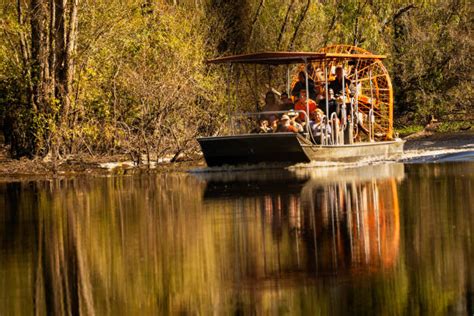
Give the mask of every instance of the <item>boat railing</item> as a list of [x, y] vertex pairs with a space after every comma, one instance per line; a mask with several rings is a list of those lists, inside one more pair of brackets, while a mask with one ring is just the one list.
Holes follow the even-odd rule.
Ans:
[[230, 131], [231, 135], [246, 134], [251, 133], [253, 129], [258, 128], [259, 119], [266, 119], [270, 122], [273, 115], [275, 118], [280, 119], [282, 115], [286, 114], [290, 116], [296, 116], [303, 115], [304, 119], [303, 127], [305, 136], [309, 137], [308, 133], [309, 125], [309, 120], [307, 115], [304, 110], [289, 110], [285, 111], [271, 111], [253, 112], [249, 112], [235, 113], [230, 116]]
[[368, 125], [369, 131], [368, 135], [369, 137], [369, 141], [372, 142], [374, 141], [374, 132], [375, 119], [374, 110], [372, 109], [370, 109], [368, 117]]
[[[304, 118], [302, 134], [309, 140], [316, 144], [327, 145], [339, 145], [344, 144], [344, 131], [347, 126], [347, 121], [345, 127], [336, 113], [332, 113], [329, 118], [324, 114], [321, 119], [324, 126], [317, 140], [310, 128], [309, 120], [308, 116], [304, 110], [291, 110], [287, 111], [271, 111], [235, 113], [230, 116], [230, 135], [238, 135], [254, 133], [259, 127], [259, 120], [264, 119], [269, 120], [269, 124], [272, 120], [272, 116], [276, 119], [280, 119], [282, 115], [286, 114], [290, 116], [297, 116], [302, 115]], [[269, 133], [275, 133], [274, 130]]]
[[339, 130], [338, 117], [336, 113], [334, 112], [333, 112], [330, 117], [331, 134], [331, 138], [332, 144], [337, 145], [338, 145], [340, 141], [339, 138], [339, 134], [340, 134]]

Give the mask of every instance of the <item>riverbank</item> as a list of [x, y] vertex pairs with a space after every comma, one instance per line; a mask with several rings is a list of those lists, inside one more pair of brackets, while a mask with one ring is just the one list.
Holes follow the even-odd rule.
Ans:
[[[137, 165], [130, 161], [128, 156], [122, 155], [99, 157], [95, 157], [88, 155], [75, 156], [59, 161], [55, 164], [51, 161], [46, 159], [32, 159], [23, 158], [19, 160], [8, 158], [6, 147], [0, 150], [0, 181], [8, 181], [27, 178], [30, 179], [46, 179], [76, 175], [80, 174], [85, 175], [100, 175], [146, 173], [184, 172], [192, 168], [204, 167], [205, 163], [202, 158], [198, 158], [190, 160], [171, 163], [167, 162]], [[474, 131], [468, 131], [452, 133], [438, 133], [426, 131], [422, 131], [405, 137], [406, 143], [404, 148], [406, 153], [413, 155], [419, 152], [425, 152], [433, 150], [470, 149], [474, 150]]]

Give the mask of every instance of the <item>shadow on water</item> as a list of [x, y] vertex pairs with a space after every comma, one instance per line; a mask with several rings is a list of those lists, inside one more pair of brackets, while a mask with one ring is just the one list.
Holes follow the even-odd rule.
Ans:
[[66, 180], [20, 182], [0, 184], [0, 312], [7, 314], [163, 314], [174, 313], [261, 314], [278, 313], [331, 315], [340, 314], [472, 314], [474, 279], [470, 267], [474, 265], [474, 163], [451, 163], [447, 164], [391, 164], [350, 168], [303, 168], [225, 173], [142, 175], [103, 178], [82, 177]]

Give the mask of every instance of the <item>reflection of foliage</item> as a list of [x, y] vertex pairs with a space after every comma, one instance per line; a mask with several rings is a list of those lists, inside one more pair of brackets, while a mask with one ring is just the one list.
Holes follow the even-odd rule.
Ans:
[[[331, 200], [341, 205], [358, 197], [362, 207], [374, 211], [373, 197], [377, 191], [380, 212], [388, 221], [397, 201], [392, 181], [346, 183], [342, 182], [334, 184], [307, 182], [300, 193], [264, 195], [256, 192], [253, 196], [202, 201], [203, 183], [188, 175], [128, 176], [112, 178], [82, 178], [49, 182], [0, 184], [0, 285], [0, 310], [7, 314], [24, 314], [54, 312], [65, 313], [79, 311], [84, 314], [151, 313], [158, 314], [171, 313], [228, 314], [236, 312], [264, 314], [284, 313], [301, 314], [446, 314], [462, 298], [474, 254], [469, 238], [473, 228], [472, 199], [469, 189], [474, 184], [472, 175], [457, 179], [440, 166], [410, 166], [407, 178], [399, 188], [401, 219], [401, 244], [394, 262], [388, 264], [373, 256], [370, 263], [350, 260], [347, 231], [348, 209], [341, 207], [338, 214], [338, 235], [332, 234], [331, 213], [324, 203]], [[337, 238], [338, 268], [332, 264], [332, 236]], [[314, 237], [317, 237], [318, 260], [315, 264]], [[453, 191], [458, 192], [464, 199], [450, 198]], [[325, 248], [329, 249], [327, 263], [323, 259]], [[323, 220], [325, 210], [329, 211], [327, 224]], [[449, 166], [450, 170], [458, 171], [455, 166]]]
[[[401, 190], [406, 199], [401, 201], [405, 209], [404, 218], [404, 225], [415, 228], [406, 230], [406, 263], [409, 268], [411, 281], [410, 292], [418, 295], [411, 296], [409, 307], [415, 314], [419, 312], [437, 315], [443, 315], [451, 312], [459, 302], [461, 294], [465, 291], [464, 284], [468, 278], [474, 252], [466, 237], [473, 233], [473, 209], [474, 201], [468, 188], [473, 188], [472, 166], [460, 164], [454, 165], [411, 166], [408, 171], [413, 174], [410, 181], [403, 185]], [[458, 172], [470, 175], [462, 180], [455, 176]]]

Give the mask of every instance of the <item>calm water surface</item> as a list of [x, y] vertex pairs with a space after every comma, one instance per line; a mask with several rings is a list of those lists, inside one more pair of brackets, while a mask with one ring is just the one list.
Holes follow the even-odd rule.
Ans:
[[419, 164], [392, 164], [344, 169], [311, 169], [273, 170], [232, 173], [211, 173], [88, 177], [51, 181], [26, 181], [0, 184], [0, 315], [84, 313], [100, 315], [133, 314], [219, 314], [390, 315], [474, 315], [474, 161], [457, 163]]

